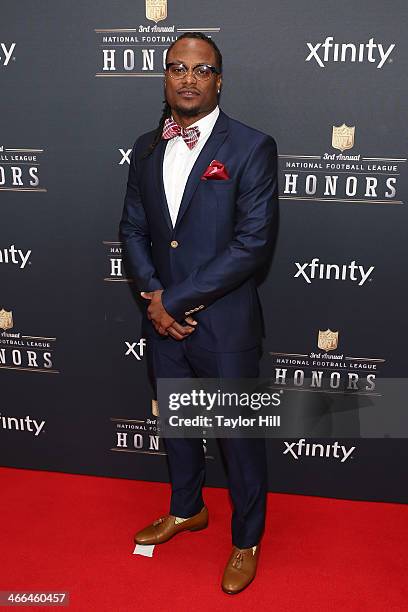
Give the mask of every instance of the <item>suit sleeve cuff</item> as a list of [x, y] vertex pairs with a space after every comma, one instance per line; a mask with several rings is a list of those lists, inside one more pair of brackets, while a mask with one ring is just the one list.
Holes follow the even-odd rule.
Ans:
[[205, 305], [204, 303], [194, 304], [201, 299], [197, 294], [197, 290], [193, 285], [191, 279], [187, 278], [182, 283], [166, 288], [162, 294], [162, 303], [166, 311], [177, 321], [182, 320], [189, 314], [202, 309]]

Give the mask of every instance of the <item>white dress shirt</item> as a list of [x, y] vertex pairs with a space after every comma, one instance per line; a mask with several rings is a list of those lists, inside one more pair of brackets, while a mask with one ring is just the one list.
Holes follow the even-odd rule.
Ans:
[[193, 149], [189, 149], [181, 136], [174, 137], [167, 142], [163, 162], [163, 179], [165, 192], [171, 219], [174, 228], [184, 191], [189, 175], [198, 156], [210, 135], [220, 112], [218, 104], [213, 111], [189, 127], [197, 126], [200, 131], [199, 140]]

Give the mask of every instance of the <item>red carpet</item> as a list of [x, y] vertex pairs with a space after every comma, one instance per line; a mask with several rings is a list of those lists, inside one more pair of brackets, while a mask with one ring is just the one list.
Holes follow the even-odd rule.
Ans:
[[76, 611], [208, 611], [254, 609], [283, 611], [340, 610], [400, 611], [408, 609], [408, 526], [406, 506], [381, 503], [352, 502], [278, 494], [269, 494], [267, 524], [257, 578], [247, 590], [235, 597], [222, 593], [219, 586], [224, 566], [230, 551], [230, 507], [226, 490], [206, 488], [205, 498], [210, 511], [210, 525], [206, 531], [181, 534], [166, 544], [155, 547], [153, 559], [132, 555], [134, 532], [168, 510], [169, 486], [165, 484], [4, 468], [0, 468], [2, 498], [1, 511], [1, 568], [0, 590], [68, 590], [72, 601], [68, 608], [27, 607], [22, 609], [53, 609]]

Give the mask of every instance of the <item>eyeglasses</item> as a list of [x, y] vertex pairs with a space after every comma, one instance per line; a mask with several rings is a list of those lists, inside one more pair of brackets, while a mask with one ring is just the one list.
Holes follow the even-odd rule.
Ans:
[[[209, 80], [213, 74], [220, 74], [220, 71], [216, 67], [206, 64], [198, 64], [192, 68], [192, 72], [195, 77], [199, 80]], [[166, 63], [166, 69], [170, 77], [174, 79], [180, 79], [184, 78], [187, 74], [189, 70], [184, 64], [180, 63], [173, 62], [173, 63]]]

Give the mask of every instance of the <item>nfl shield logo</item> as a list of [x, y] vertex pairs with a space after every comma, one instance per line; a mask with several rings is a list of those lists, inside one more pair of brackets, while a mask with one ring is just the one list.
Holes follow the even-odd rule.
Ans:
[[322, 350], [327, 351], [335, 350], [338, 345], [338, 331], [334, 332], [329, 329], [325, 330], [326, 331], [319, 330], [318, 335], [318, 348]]
[[345, 150], [350, 149], [354, 146], [354, 142], [355, 126], [351, 127], [345, 126], [347, 125], [343, 123], [340, 127], [332, 126], [332, 147], [338, 149], [342, 152]]
[[166, 19], [167, 15], [167, 0], [146, 0], [146, 18], [153, 21], [157, 24], [157, 22]]
[[11, 329], [13, 326], [13, 322], [12, 311], [7, 311], [1, 308], [0, 313], [0, 329], [5, 330]]

